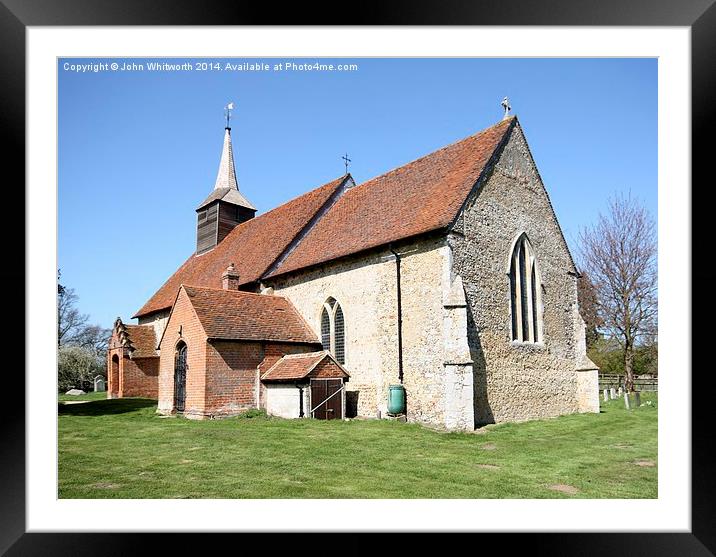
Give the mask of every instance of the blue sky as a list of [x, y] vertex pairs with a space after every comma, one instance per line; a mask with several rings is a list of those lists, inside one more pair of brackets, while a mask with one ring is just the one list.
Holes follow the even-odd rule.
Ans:
[[[356, 63], [358, 71], [118, 71], [78, 72], [64, 69], [66, 64], [125, 63], [126, 59], [59, 59], [58, 64], [58, 260], [63, 283], [77, 290], [80, 310], [107, 328], [118, 315], [127, 321], [195, 249], [195, 208], [213, 189], [223, 138], [223, 108], [229, 100], [238, 105], [231, 124], [239, 188], [261, 213], [343, 174], [342, 155], [347, 151], [352, 161], [350, 172], [359, 183], [491, 125], [502, 117], [501, 99], [507, 95], [521, 123], [570, 248], [575, 252], [580, 227], [593, 223], [611, 194], [631, 191], [657, 217], [657, 63], [655, 59], [462, 59], [328, 59], [292, 60], [297, 63]], [[287, 59], [201, 59], [210, 62], [264, 62], [272, 66]], [[175, 64], [193, 60], [133, 59], [138, 64], [167, 61]]]

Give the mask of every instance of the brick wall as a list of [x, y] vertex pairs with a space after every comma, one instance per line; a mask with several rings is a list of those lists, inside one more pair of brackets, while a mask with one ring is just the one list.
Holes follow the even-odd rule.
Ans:
[[114, 347], [111, 340], [107, 355], [107, 376], [108, 380], [107, 387], [107, 398], [116, 398], [119, 396], [120, 380], [120, 372], [121, 362], [123, 358], [124, 350], [122, 346]]
[[174, 373], [175, 355], [178, 344], [183, 341], [187, 346], [187, 366], [185, 416], [192, 418], [199, 418], [205, 415], [205, 384], [206, 338], [204, 331], [183, 288], [179, 294], [172, 313], [168, 321], [160, 346], [160, 354], [158, 393], [159, 398], [158, 405], [159, 412], [165, 414], [171, 413], [175, 410], [174, 391]]
[[140, 358], [133, 360], [128, 357], [128, 352], [121, 344], [114, 329], [108, 345], [107, 360], [108, 379], [107, 392], [107, 398], [130, 397], [143, 397], [157, 399], [158, 393], [159, 358]]
[[158, 390], [159, 358], [139, 358], [133, 360], [125, 356], [120, 364], [121, 370], [121, 389], [119, 393], [119, 397], [142, 397], [154, 399], [158, 399]]
[[286, 354], [311, 352], [317, 350], [318, 346], [264, 342], [228, 341], [220, 340], [209, 340], [206, 349], [206, 370], [204, 415], [209, 416], [228, 416], [237, 414], [250, 408], [265, 407], [265, 387], [260, 382], [260, 376]]
[[263, 348], [261, 343], [255, 342], [223, 341], [211, 341], [207, 344], [206, 357], [206, 367], [205, 414], [210, 415], [230, 415], [238, 413], [249, 408], [254, 408], [258, 406], [257, 389], [257, 369], [263, 358]]
[[264, 406], [265, 389], [260, 383], [258, 374], [265, 371], [285, 354], [314, 351], [320, 347], [309, 345], [213, 340], [208, 340], [186, 293], [181, 290], [172, 313], [167, 323], [165, 333], [160, 345], [159, 378], [158, 384], [159, 412], [166, 414], [175, 411], [174, 388], [174, 360], [177, 346], [181, 341], [187, 345], [187, 368], [185, 416], [191, 418], [234, 415], [246, 409]]

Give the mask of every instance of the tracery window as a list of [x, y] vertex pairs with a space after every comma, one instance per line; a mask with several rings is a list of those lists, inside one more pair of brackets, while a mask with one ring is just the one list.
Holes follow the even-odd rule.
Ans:
[[334, 298], [330, 297], [323, 305], [321, 316], [321, 340], [324, 350], [329, 350], [340, 364], [345, 364], [345, 330], [344, 315], [341, 306]]
[[541, 302], [541, 291], [540, 276], [537, 261], [530, 243], [526, 235], [522, 234], [515, 244], [511, 257], [509, 274], [511, 301], [511, 318], [512, 340], [527, 343], [538, 343], [542, 341]]

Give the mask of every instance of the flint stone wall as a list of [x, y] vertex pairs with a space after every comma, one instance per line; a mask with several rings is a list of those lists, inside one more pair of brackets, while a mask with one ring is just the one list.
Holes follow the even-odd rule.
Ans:
[[[490, 172], [468, 201], [448, 238], [452, 259], [452, 276], [462, 277], [467, 299], [468, 342], [474, 365], [474, 408], [476, 425], [507, 421], [518, 421], [553, 416], [578, 411], [576, 362], [581, 361], [583, 346], [579, 338], [581, 320], [578, 313], [575, 270], [547, 195], [529, 151], [521, 127], [515, 126], [502, 152]], [[541, 276], [543, 342], [536, 344], [513, 342], [511, 332], [509, 262], [514, 241], [525, 232], [535, 252]]]
[[[320, 317], [322, 304], [331, 296], [341, 304], [345, 322], [345, 366], [351, 377], [346, 385], [348, 401], [357, 396], [357, 415], [368, 417], [385, 416], [387, 412], [387, 398], [389, 385], [398, 383], [398, 326], [396, 268], [395, 258], [387, 248], [357, 258], [329, 263], [300, 274], [273, 279], [270, 283], [276, 294], [287, 297], [316, 333], [320, 335]], [[469, 418], [446, 414], [446, 408], [451, 411], [454, 401], [464, 398], [466, 384], [472, 385], [471, 371], [466, 378], [464, 366], [455, 366], [446, 374], [445, 333], [454, 330], [447, 323], [443, 304], [449, 284], [448, 248], [444, 238], [426, 238], [394, 248], [401, 254], [401, 294], [403, 321], [403, 364], [407, 420], [456, 429], [466, 422], [465, 428], [472, 428], [472, 403], [467, 403]]]

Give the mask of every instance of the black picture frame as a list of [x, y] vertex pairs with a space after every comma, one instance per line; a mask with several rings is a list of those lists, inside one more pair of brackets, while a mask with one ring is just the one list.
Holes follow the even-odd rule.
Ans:
[[[15, 208], [16, 218], [23, 219], [25, 170], [25, 34], [27, 26], [128, 25], [315, 25], [319, 17], [328, 25], [545, 25], [592, 26], [687, 26], [692, 30], [692, 183], [713, 187], [708, 135], [714, 124], [714, 92], [716, 88], [716, 7], [713, 0], [599, 0], [544, 0], [540, 2], [526, 0], [467, 2], [456, 0], [369, 2], [346, 6], [351, 14], [344, 16], [335, 7], [294, 3], [278, 7], [269, 3], [205, 2], [174, 0], [1, 0], [0, 5], [0, 97], [0, 126], [6, 141], [2, 154], [5, 203]], [[692, 375], [692, 527], [689, 533], [617, 533], [459, 534], [479, 538], [468, 542], [487, 549], [496, 541], [511, 549], [518, 543], [529, 547], [530, 553], [550, 555], [650, 555], [716, 555], [716, 467], [709, 457], [714, 438], [710, 425], [711, 370], [705, 366]], [[141, 553], [157, 543], [157, 552], [209, 552], [214, 543], [235, 535], [119, 534], [25, 533], [25, 403], [16, 370], [22, 361], [3, 370], [13, 374], [11, 397], [6, 390], [2, 405], [2, 457], [0, 461], [0, 553], [10, 555], [118, 555]], [[0, 272], [6, 314], [0, 322], [0, 338], [17, 342], [24, 322], [6, 317], [24, 315], [24, 298], [33, 294], [26, 289], [24, 245], [18, 241], [5, 243], [5, 264]], [[383, 551], [357, 534], [348, 534], [339, 542], [345, 551], [358, 552], [360, 547]], [[271, 535], [271, 543], [287, 549], [312, 546], [295, 534]], [[709, 218], [699, 219], [692, 213], [693, 254], [701, 239], [713, 234], [706, 229]], [[692, 294], [716, 284], [713, 270], [692, 275]], [[7, 218], [3, 221], [7, 239], [22, 225]], [[266, 541], [253, 539], [259, 534], [240, 534], [246, 549], [258, 541], [264, 548]], [[709, 211], [708, 202], [692, 203], [693, 209]], [[20, 347], [6, 347], [6, 364], [8, 350], [22, 359]], [[684, 374], [691, 373], [692, 363], [685, 359]], [[422, 535], [412, 535], [412, 542], [423, 545]], [[24, 349], [31, 341], [32, 331], [26, 331]], [[702, 193], [692, 185], [692, 197]], [[52, 125], [48, 123], [48, 133], [55, 133]]]

